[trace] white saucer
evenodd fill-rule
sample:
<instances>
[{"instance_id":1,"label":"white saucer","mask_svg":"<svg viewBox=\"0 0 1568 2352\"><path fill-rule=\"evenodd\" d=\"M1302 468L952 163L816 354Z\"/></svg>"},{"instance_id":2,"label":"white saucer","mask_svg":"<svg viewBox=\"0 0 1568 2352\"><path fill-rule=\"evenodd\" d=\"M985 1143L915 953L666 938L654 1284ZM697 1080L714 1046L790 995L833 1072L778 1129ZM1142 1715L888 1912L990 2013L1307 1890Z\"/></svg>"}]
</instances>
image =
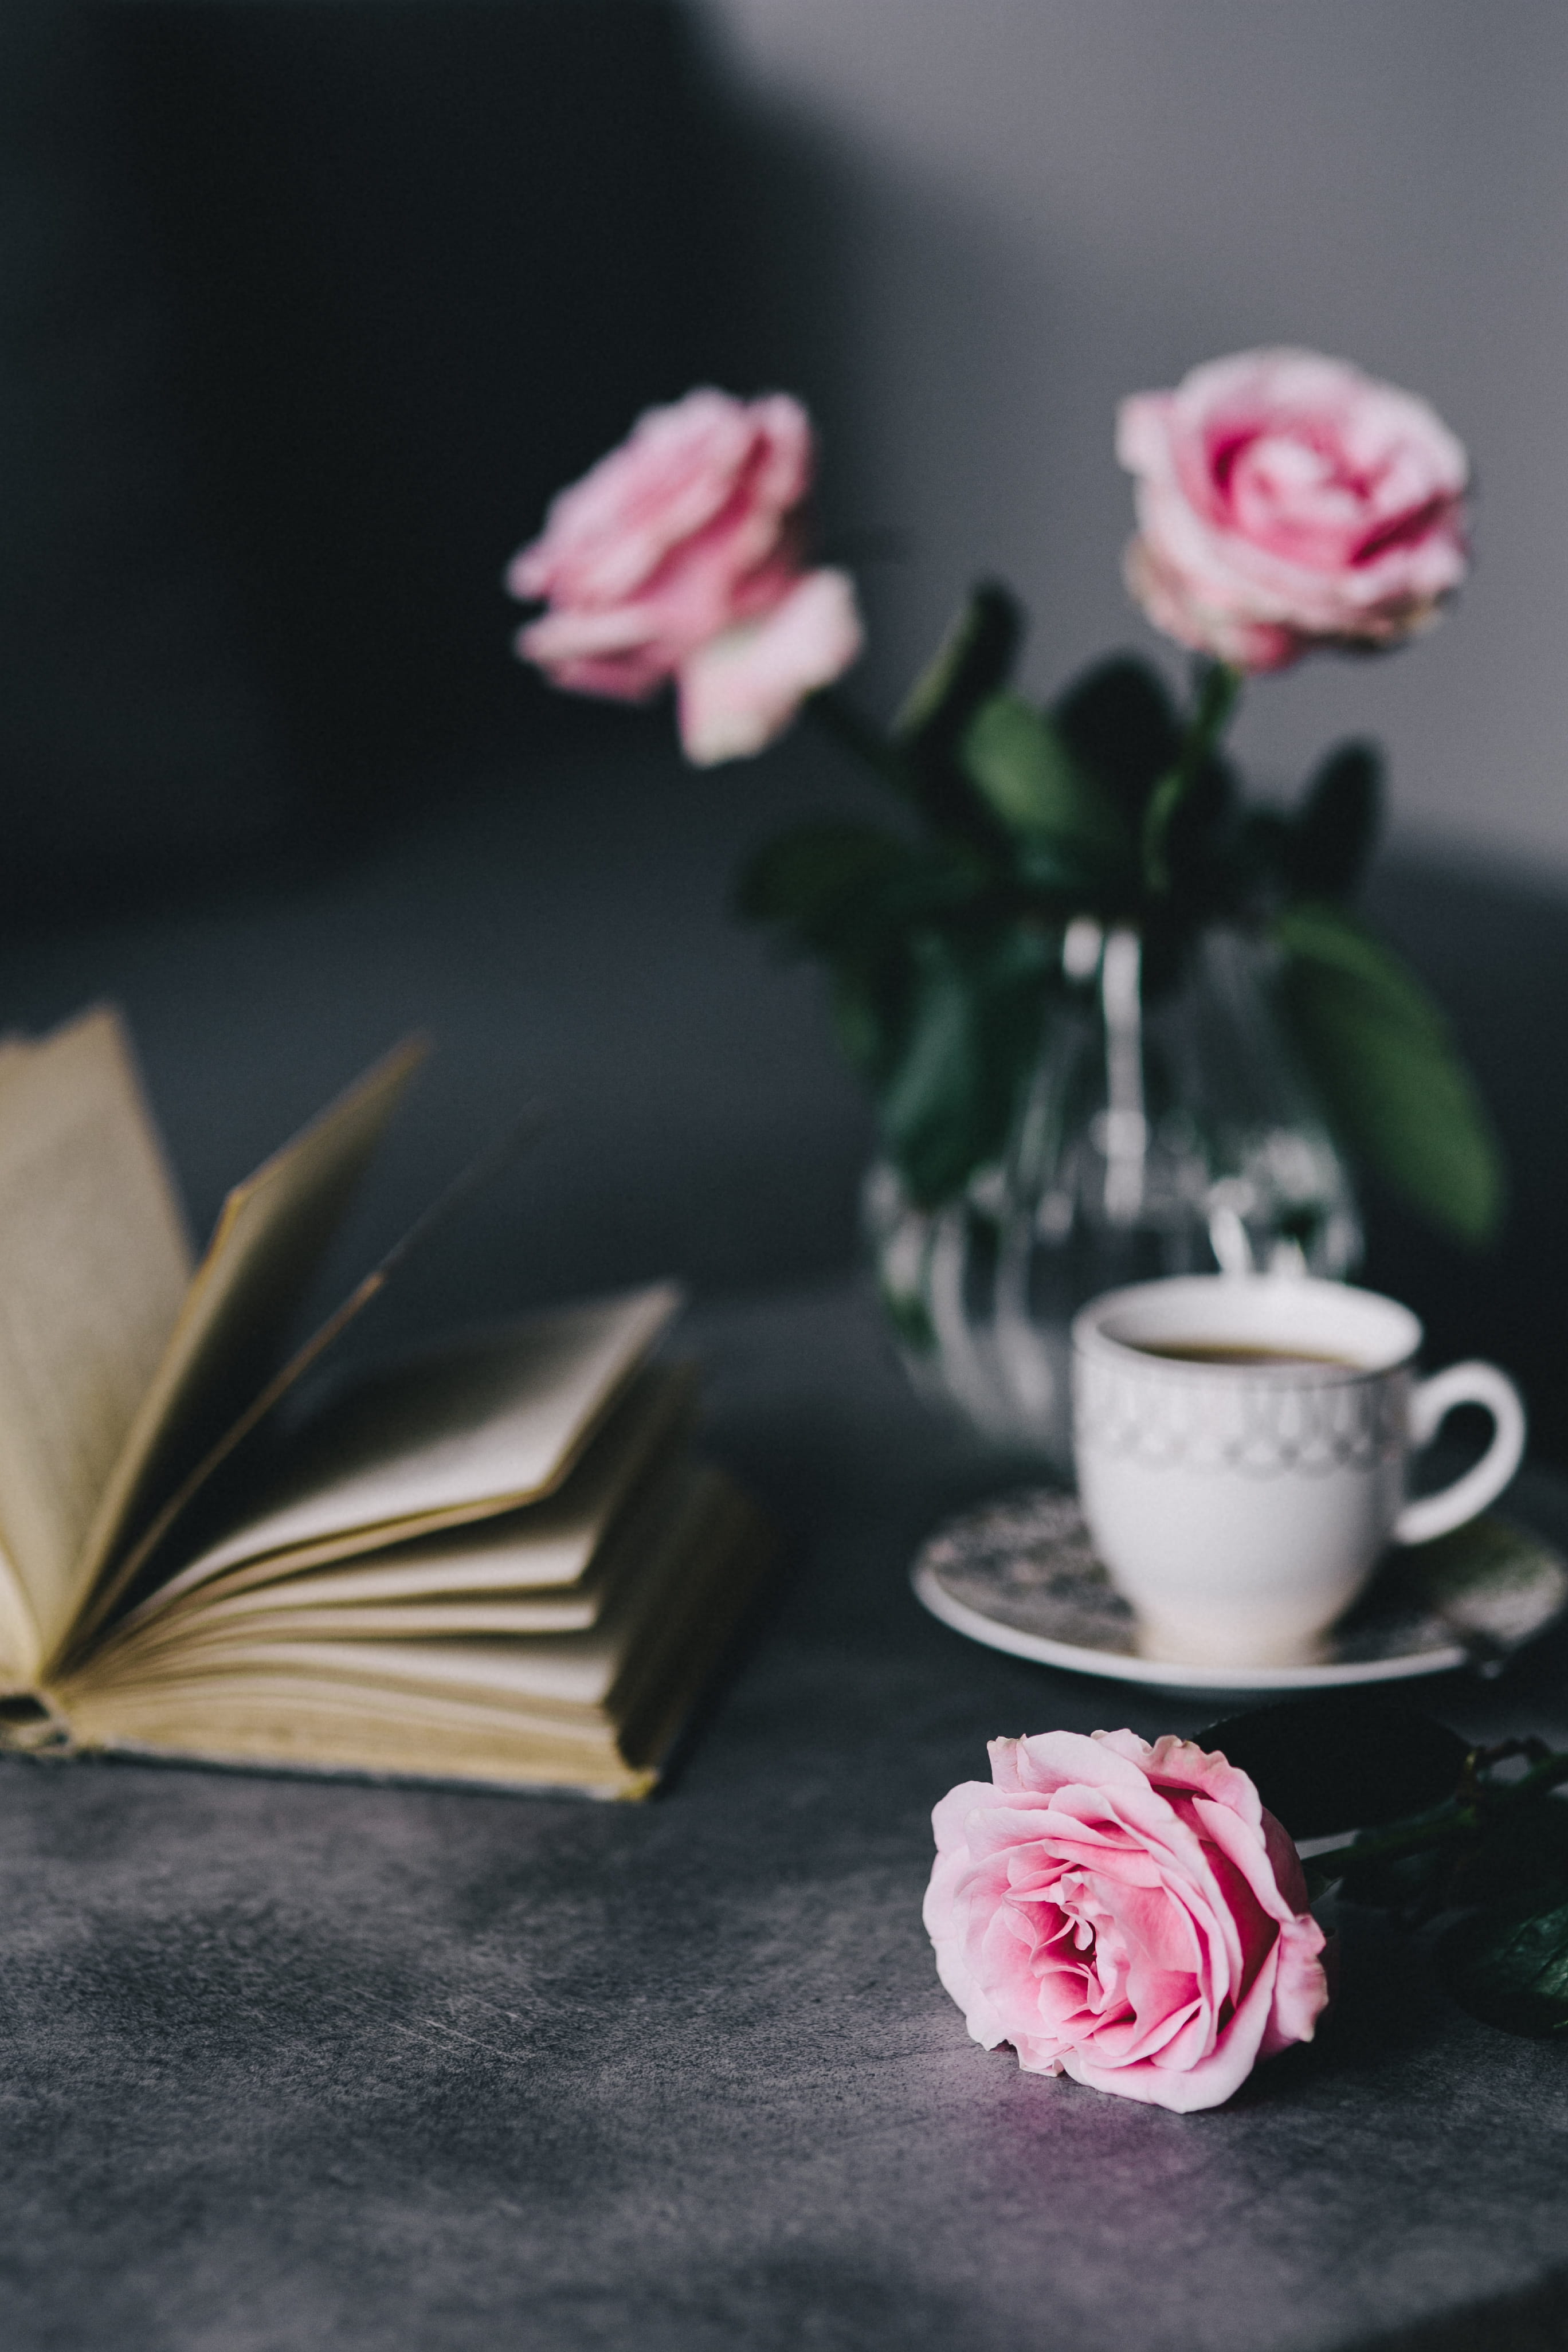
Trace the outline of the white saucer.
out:
<instances>
[{"instance_id":1,"label":"white saucer","mask_svg":"<svg viewBox=\"0 0 1568 2352\"><path fill-rule=\"evenodd\" d=\"M1197 1693L1306 1692L1433 1675L1468 1664L1496 1675L1518 1648L1545 1630L1568 1606L1568 1562L1543 1539L1508 1519L1489 1514L1433 1544L1393 1554L1353 1611L1327 1635L1321 1662L1287 1666L1206 1667L1138 1654L1132 1615L1091 1549L1075 1496L1043 1487L996 1497L944 1524L921 1549L910 1575L916 1596L931 1613L957 1632L991 1647L1058 1668L1130 1683Z\"/></svg>"}]
</instances>

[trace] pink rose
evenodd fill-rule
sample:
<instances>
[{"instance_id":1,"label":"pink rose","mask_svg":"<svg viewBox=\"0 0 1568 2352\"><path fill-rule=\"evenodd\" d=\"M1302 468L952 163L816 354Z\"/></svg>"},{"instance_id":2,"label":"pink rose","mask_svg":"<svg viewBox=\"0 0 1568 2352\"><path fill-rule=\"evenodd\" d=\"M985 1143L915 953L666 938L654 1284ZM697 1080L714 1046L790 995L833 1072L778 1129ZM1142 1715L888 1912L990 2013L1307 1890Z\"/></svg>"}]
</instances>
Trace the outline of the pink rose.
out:
<instances>
[{"instance_id":1,"label":"pink rose","mask_svg":"<svg viewBox=\"0 0 1568 2352\"><path fill-rule=\"evenodd\" d=\"M1139 532L1127 551L1128 585L1155 625L1185 645L1247 671L1283 668L1315 645L1388 648L1429 625L1468 570L1463 509L1468 467L1464 448L1426 403L1339 362L1287 347L1242 353L1194 368L1173 392L1137 394L1120 405L1117 457L1135 477Z\"/></svg>"},{"instance_id":2,"label":"pink rose","mask_svg":"<svg viewBox=\"0 0 1568 2352\"><path fill-rule=\"evenodd\" d=\"M782 394L747 403L709 388L643 415L626 441L552 501L542 535L512 559L506 583L516 597L546 600L550 609L519 634L518 652L571 691L639 701L672 679L679 688L683 744L701 764L760 750L788 725L802 697L838 677L860 650L861 635L851 583L841 572L806 572L802 564L803 509L815 467L811 425L800 404Z\"/></svg>"},{"instance_id":3,"label":"pink rose","mask_svg":"<svg viewBox=\"0 0 1568 2352\"><path fill-rule=\"evenodd\" d=\"M1089 2086L1187 2113L1227 2099L1260 2059L1311 2036L1329 1993L1320 1954L1326 1939L1310 1912L1300 1864L1289 1836L1263 1808L1253 1782L1224 1758L1171 1736L1152 1746L1123 1729L1088 1737L1063 1731L990 1743L993 1783L962 1783L934 1809L937 1857L923 1907L942 1983L964 2012L972 2036L988 2049L1010 2041L1024 2070L1069 2075Z\"/></svg>"}]
</instances>

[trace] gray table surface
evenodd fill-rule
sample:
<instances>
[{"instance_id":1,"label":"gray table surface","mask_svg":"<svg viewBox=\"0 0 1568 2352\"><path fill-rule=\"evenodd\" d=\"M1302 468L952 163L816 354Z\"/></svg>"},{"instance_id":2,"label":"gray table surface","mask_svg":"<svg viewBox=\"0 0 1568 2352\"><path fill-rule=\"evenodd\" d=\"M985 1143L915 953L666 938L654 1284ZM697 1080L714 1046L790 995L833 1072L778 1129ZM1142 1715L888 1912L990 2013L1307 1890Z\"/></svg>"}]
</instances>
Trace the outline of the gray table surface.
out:
<instances>
[{"instance_id":1,"label":"gray table surface","mask_svg":"<svg viewBox=\"0 0 1568 2352\"><path fill-rule=\"evenodd\" d=\"M786 1565L658 1800L645 1807L89 1761L0 1765L0 2164L6 2179L1 2267L9 2346L258 2352L310 2347L1142 2347L1144 2352L1324 2352L1350 2346L1556 2346L1568 2297L1568 2059L1470 2022L1436 1990L1422 1950L1347 1914L1343 1997L1318 2043L1264 2067L1225 2110L1186 2119L1019 2072L1009 2051L980 2052L938 1984L920 1919L933 1800L982 1768L985 1737L1051 1727L1196 1729L1194 1706L1052 1673L972 1645L922 1615L904 1581L910 1550L932 1518L999 1475L911 1403L859 1293L836 1286L706 1308L693 1326L710 1370L711 1444L769 1505L788 1538ZM1551 1636L1501 1685L1436 1684L1432 1701L1463 1728L1567 1730L1568 1641ZM1568 1534L1568 1493L1553 1479L1526 1480L1524 1500L1542 1524Z\"/></svg>"}]
</instances>

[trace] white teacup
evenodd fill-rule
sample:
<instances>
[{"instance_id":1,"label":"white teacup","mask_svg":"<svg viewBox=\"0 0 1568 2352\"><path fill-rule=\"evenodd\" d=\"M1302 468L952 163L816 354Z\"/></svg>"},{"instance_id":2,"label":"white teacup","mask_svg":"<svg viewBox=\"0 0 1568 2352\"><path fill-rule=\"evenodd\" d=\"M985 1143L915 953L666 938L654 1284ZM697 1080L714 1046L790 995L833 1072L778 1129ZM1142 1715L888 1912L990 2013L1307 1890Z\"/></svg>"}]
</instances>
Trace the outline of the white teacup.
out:
<instances>
[{"instance_id":1,"label":"white teacup","mask_svg":"<svg viewBox=\"0 0 1568 2352\"><path fill-rule=\"evenodd\" d=\"M1388 1544L1421 1544L1464 1524L1484 1509L1512 1476L1525 1448L1525 1412L1516 1387L1496 1366L1471 1360L1420 1381L1413 1369L1424 1336L1417 1318L1393 1299L1329 1281L1216 1275L1157 1281L1105 1294L1084 1307L1072 1324L1075 1445L1081 1505L1099 1554L1136 1612L1143 1654L1183 1663L1241 1666L1305 1663L1320 1653L1321 1636L1356 1596ZM1439 1494L1405 1500L1407 1460L1462 1402L1481 1403L1494 1418L1493 1439L1482 1460Z\"/></svg>"}]
</instances>

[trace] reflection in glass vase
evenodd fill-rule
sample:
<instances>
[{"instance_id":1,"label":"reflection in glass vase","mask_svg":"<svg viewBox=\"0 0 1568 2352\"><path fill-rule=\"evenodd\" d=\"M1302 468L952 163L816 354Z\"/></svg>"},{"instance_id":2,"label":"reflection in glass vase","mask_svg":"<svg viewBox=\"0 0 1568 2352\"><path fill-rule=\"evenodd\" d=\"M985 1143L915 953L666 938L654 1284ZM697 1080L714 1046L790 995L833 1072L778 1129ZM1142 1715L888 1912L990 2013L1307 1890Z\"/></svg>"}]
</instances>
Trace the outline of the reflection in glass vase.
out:
<instances>
[{"instance_id":1,"label":"reflection in glass vase","mask_svg":"<svg viewBox=\"0 0 1568 2352\"><path fill-rule=\"evenodd\" d=\"M1063 1475L1071 1472L1068 1325L1079 1306L1105 1289L1162 1276L1199 1272L1350 1275L1359 1261L1363 1235L1349 1178L1308 1085L1297 1068L1268 1000L1269 950L1243 933L1217 929L1200 935L1173 971L1147 973L1141 935L1082 918L1068 927L1062 949L1063 985L1048 1009L1040 1057L1002 1164L979 1171L958 1199L929 1213L912 1204L890 1165L874 1165L865 1184L864 1215L883 1305L911 1379L927 1398L956 1407L987 1438L1042 1454Z\"/></svg>"}]
</instances>

